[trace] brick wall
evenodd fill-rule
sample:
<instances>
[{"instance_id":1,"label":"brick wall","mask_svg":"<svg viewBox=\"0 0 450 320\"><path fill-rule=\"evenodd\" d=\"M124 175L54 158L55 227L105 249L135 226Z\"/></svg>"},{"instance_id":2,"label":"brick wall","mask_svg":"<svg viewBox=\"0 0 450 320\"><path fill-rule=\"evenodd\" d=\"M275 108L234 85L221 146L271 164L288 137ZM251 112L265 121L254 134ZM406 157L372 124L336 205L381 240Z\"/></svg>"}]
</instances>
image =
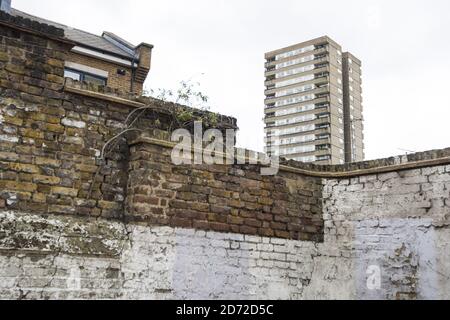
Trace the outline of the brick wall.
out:
<instances>
[{"instance_id":1,"label":"brick wall","mask_svg":"<svg viewBox=\"0 0 450 320\"><path fill-rule=\"evenodd\" d=\"M67 57L67 61L81 64L108 72L108 79L107 86L116 89L129 92L129 91L133 91L138 94L142 94L143 87L143 83L135 82L134 89L135 90L131 90L132 78L132 69L128 67L121 66L116 64L78 54L70 51ZM125 70L126 74L124 75L118 74L118 69Z\"/></svg>"},{"instance_id":2,"label":"brick wall","mask_svg":"<svg viewBox=\"0 0 450 320\"><path fill-rule=\"evenodd\" d=\"M99 159L103 147L108 140L126 128L125 119L135 107L151 104L153 100L144 98L131 104L123 104L123 100L112 101L67 91L67 86L95 89L113 96L131 97L116 88L103 88L80 84L63 78L65 61L75 57L69 51L72 45L64 42L60 33L50 34L41 32L41 25L29 26L27 32L18 29L17 21L23 21L14 17L14 21L7 20L0 30L0 208L57 214L68 214L118 219L123 216L128 174L129 151L125 136L119 140L104 162ZM160 111L155 102L155 109L142 116L136 125L142 129L159 127L163 129L167 127L170 116L168 112L172 105L166 103ZM230 118L230 123L234 125L235 120ZM1 18L11 19L10 15Z\"/></svg>"},{"instance_id":3,"label":"brick wall","mask_svg":"<svg viewBox=\"0 0 450 320\"><path fill-rule=\"evenodd\" d=\"M448 282L450 261L447 253L450 247L450 165L437 165L407 170L365 175L342 179L328 179L324 181L324 196L325 243L337 243L341 256L349 258L353 271L347 275L355 284L355 296L370 299L447 299L450 295L450 287ZM368 270L373 265L381 271L380 287L372 291L366 284L369 277ZM418 155L419 159L426 155L431 156L432 152Z\"/></svg>"},{"instance_id":4,"label":"brick wall","mask_svg":"<svg viewBox=\"0 0 450 320\"><path fill-rule=\"evenodd\" d=\"M84 103L79 97L69 101L63 90L63 70L69 47L61 47L57 51L58 42L44 37L33 36L26 33L20 33L13 29L2 26L1 51L3 55L1 66L1 104L0 114L1 124L0 147L1 174L0 179L0 195L7 208L40 212L90 214L99 215L109 210L107 204L97 204L100 190L96 188L91 199L85 199L84 195L88 192L90 182L97 169L95 160L103 141L121 125L127 111L114 106L105 109L103 104L98 102ZM110 183L114 179L115 187L107 186L108 182L101 175L99 179L104 183L103 188L107 201L121 196L120 187L126 183L121 181L120 174L122 168L119 156L109 170ZM108 114L108 123L100 116Z\"/></svg>"},{"instance_id":5,"label":"brick wall","mask_svg":"<svg viewBox=\"0 0 450 320\"><path fill-rule=\"evenodd\" d=\"M221 165L176 166L172 164L170 148L140 142L133 145L130 151L130 168L128 188L128 200L127 221L146 221L169 226L274 237L289 239L320 241L323 237L323 220L321 214L321 200L322 188L321 179L282 172L279 176L261 176L259 166Z\"/></svg>"},{"instance_id":6,"label":"brick wall","mask_svg":"<svg viewBox=\"0 0 450 320\"><path fill-rule=\"evenodd\" d=\"M449 299L450 241L450 164L403 170L399 172L364 174L350 178L323 178L323 217L325 222L324 243L201 230L193 228L180 228L71 216L51 216L28 212L0 211L0 297L4 299L229 299Z\"/></svg>"}]
</instances>

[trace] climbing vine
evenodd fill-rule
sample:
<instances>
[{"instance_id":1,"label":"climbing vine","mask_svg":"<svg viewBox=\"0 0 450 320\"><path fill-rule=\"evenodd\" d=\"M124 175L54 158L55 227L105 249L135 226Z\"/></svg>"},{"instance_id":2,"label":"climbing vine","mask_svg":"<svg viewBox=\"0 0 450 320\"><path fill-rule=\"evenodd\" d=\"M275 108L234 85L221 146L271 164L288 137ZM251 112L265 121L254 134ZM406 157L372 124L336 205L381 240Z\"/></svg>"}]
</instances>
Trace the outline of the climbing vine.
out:
<instances>
[{"instance_id":1,"label":"climbing vine","mask_svg":"<svg viewBox=\"0 0 450 320\"><path fill-rule=\"evenodd\" d=\"M88 198L91 198L95 183L100 172L102 166L106 165L106 159L116 148L125 135L131 132L145 132L145 126L137 126L138 122L143 118L150 120L152 124L148 129L158 128L170 132L176 129L182 128L192 131L195 123L200 120L205 128L234 128L234 124L230 122L230 118L209 111L208 102L209 98L199 90L200 84L189 81L180 81L179 88L175 91L165 89L161 89L145 91L143 96L146 97L147 105L136 109L130 112L125 120L123 129L107 141L103 146L98 161L99 167L95 175L90 187ZM166 114L164 121L160 121L163 114Z\"/></svg>"}]
</instances>

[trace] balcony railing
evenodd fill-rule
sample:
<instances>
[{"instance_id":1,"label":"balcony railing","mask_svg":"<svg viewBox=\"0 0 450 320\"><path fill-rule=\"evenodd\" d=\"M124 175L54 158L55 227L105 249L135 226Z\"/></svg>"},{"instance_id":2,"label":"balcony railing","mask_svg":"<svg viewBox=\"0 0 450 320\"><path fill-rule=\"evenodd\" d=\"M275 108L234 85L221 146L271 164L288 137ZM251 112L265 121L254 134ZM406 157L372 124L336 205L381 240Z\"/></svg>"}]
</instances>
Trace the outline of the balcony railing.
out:
<instances>
[{"instance_id":1,"label":"balcony railing","mask_svg":"<svg viewBox=\"0 0 450 320\"><path fill-rule=\"evenodd\" d=\"M330 137L330 135L326 134L328 135L317 135L315 141L325 141L325 140L329 141Z\"/></svg>"},{"instance_id":2,"label":"balcony railing","mask_svg":"<svg viewBox=\"0 0 450 320\"><path fill-rule=\"evenodd\" d=\"M277 60L273 58L266 59L265 67L267 68L271 66L277 64L282 62L280 61L287 61L300 55L304 55L313 54L319 58L327 57L326 56L326 54L328 50L328 46L327 45L323 45L323 46L316 47L313 51L311 51L299 54L295 56L293 56L287 57L283 59Z\"/></svg>"},{"instance_id":3,"label":"balcony railing","mask_svg":"<svg viewBox=\"0 0 450 320\"><path fill-rule=\"evenodd\" d=\"M316 104L315 107L316 110L321 109L328 109L329 105L328 103L324 104Z\"/></svg>"},{"instance_id":4,"label":"balcony railing","mask_svg":"<svg viewBox=\"0 0 450 320\"><path fill-rule=\"evenodd\" d=\"M330 126L330 124L328 123L323 123L319 124L316 124L316 130L324 129L328 129Z\"/></svg>"},{"instance_id":5,"label":"balcony railing","mask_svg":"<svg viewBox=\"0 0 450 320\"><path fill-rule=\"evenodd\" d=\"M315 46L315 50L326 49L327 48L327 44L320 44L322 45L317 45Z\"/></svg>"},{"instance_id":6,"label":"balcony railing","mask_svg":"<svg viewBox=\"0 0 450 320\"><path fill-rule=\"evenodd\" d=\"M316 161L327 161L331 160L331 155L326 155L322 156L316 156Z\"/></svg>"},{"instance_id":7,"label":"balcony railing","mask_svg":"<svg viewBox=\"0 0 450 320\"><path fill-rule=\"evenodd\" d=\"M316 145L316 151L329 151L327 150L331 149L331 145L327 144L324 144L320 145Z\"/></svg>"},{"instance_id":8,"label":"balcony railing","mask_svg":"<svg viewBox=\"0 0 450 320\"><path fill-rule=\"evenodd\" d=\"M295 66L302 64L308 65L309 64L318 64L322 62L327 62L327 55L324 55L320 57L317 57L311 60L298 63L283 67L284 68L276 68L276 65L271 65L266 63L265 69L266 67L266 73L276 71Z\"/></svg>"},{"instance_id":9,"label":"balcony railing","mask_svg":"<svg viewBox=\"0 0 450 320\"><path fill-rule=\"evenodd\" d=\"M276 96L276 93L272 93L268 95L266 95L266 103L267 101L276 99L285 98L296 95L302 95L311 94L318 91L320 89L327 89L330 87L327 85L322 85L318 86L316 85L310 89L293 93L280 96ZM317 98L323 97L328 95L328 93L324 93L320 92L321 93L316 94L316 98ZM321 96L319 97L319 95L323 95Z\"/></svg>"},{"instance_id":10,"label":"balcony railing","mask_svg":"<svg viewBox=\"0 0 450 320\"><path fill-rule=\"evenodd\" d=\"M330 74L327 72L323 72L315 74L315 79L324 78L322 77L326 77Z\"/></svg>"},{"instance_id":11,"label":"balcony railing","mask_svg":"<svg viewBox=\"0 0 450 320\"><path fill-rule=\"evenodd\" d=\"M316 99L323 98L324 98L328 97L328 93L319 93L321 94L316 94Z\"/></svg>"},{"instance_id":12,"label":"balcony railing","mask_svg":"<svg viewBox=\"0 0 450 320\"><path fill-rule=\"evenodd\" d=\"M315 65L315 69L319 69L322 68L327 67L328 64L326 63L319 63L321 64L317 64Z\"/></svg>"}]
</instances>

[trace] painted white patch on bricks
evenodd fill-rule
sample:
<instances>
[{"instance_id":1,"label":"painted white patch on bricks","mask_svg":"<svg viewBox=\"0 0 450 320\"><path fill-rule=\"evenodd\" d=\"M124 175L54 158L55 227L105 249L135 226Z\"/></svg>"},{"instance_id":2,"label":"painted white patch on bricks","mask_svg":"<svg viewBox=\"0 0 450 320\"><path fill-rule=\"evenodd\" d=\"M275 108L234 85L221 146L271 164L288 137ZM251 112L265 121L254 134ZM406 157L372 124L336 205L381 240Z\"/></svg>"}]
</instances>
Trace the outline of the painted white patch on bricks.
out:
<instances>
[{"instance_id":1,"label":"painted white patch on bricks","mask_svg":"<svg viewBox=\"0 0 450 320\"><path fill-rule=\"evenodd\" d=\"M129 237L121 242L104 239L112 247L116 246L119 254L115 257L101 256L74 256L49 250L54 245L59 244L69 253L72 247L56 232L69 222L85 230L83 237L102 236L89 234L89 223L85 226L77 219L56 217L50 220L34 215L20 215L9 213L0 215L0 221L13 219L31 224L35 221L61 227L53 231L49 227L42 236L48 245L39 256L28 255L26 250L20 250L13 256L0 255L0 297L5 298L18 297L21 289L27 298L68 298L85 299L89 298L154 299L360 299L384 298L397 293L405 294L408 288L399 288L411 274L411 268L419 267L416 273L418 297L423 298L441 297L449 292L439 284L443 282L439 273L444 273L449 261L441 261L441 266L433 261L433 248L436 241L420 228L430 226L430 222L422 220L406 220L362 221L354 224L356 239L349 242L317 244L306 242L254 237L248 239L238 235L161 227L128 226L126 231L120 223L107 222L111 229L123 231ZM382 268L382 292L375 294L365 289L366 282L365 267L371 264L380 264ZM446 260L445 248L441 242L440 247L441 254ZM433 268L427 268L426 261L430 262Z\"/></svg>"},{"instance_id":2,"label":"painted white patch on bricks","mask_svg":"<svg viewBox=\"0 0 450 320\"><path fill-rule=\"evenodd\" d=\"M435 243L436 239L434 230L430 228L432 221L428 219L383 219L381 220L368 220L355 223L355 240L356 270L357 296L366 299L396 299L405 295L420 298L437 298L433 289L439 284L435 272L431 272L427 265L430 264L435 265ZM369 276L366 271L375 266L381 270L381 286L377 289L370 288L365 283Z\"/></svg>"},{"instance_id":3,"label":"painted white patch on bricks","mask_svg":"<svg viewBox=\"0 0 450 320\"><path fill-rule=\"evenodd\" d=\"M85 122L72 119L68 118L63 118L61 121L61 123L65 126L79 128L81 129L86 127L86 123Z\"/></svg>"},{"instance_id":4,"label":"painted white patch on bricks","mask_svg":"<svg viewBox=\"0 0 450 320\"><path fill-rule=\"evenodd\" d=\"M15 143L19 142L19 138L18 136L8 135L0 134L0 141Z\"/></svg>"}]
</instances>

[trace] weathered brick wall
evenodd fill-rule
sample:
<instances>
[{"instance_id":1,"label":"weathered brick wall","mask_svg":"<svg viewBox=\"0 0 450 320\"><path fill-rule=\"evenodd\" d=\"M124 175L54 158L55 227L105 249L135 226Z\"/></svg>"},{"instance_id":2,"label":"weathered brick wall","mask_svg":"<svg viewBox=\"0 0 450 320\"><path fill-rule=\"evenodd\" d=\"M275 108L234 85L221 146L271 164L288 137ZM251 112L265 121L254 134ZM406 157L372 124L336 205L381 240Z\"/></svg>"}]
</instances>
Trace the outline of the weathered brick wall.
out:
<instances>
[{"instance_id":1,"label":"weathered brick wall","mask_svg":"<svg viewBox=\"0 0 450 320\"><path fill-rule=\"evenodd\" d=\"M52 216L4 211L0 213L0 297L20 299L55 298L188 299L449 299L450 239L449 214L450 164L406 170L400 172L364 174L353 178L323 178L323 216L325 220L324 242L303 241L164 226L150 226L146 224L114 222L110 220L65 216ZM367 286L374 266L380 270L380 288Z\"/></svg>"},{"instance_id":2,"label":"weathered brick wall","mask_svg":"<svg viewBox=\"0 0 450 320\"><path fill-rule=\"evenodd\" d=\"M324 242L303 241L164 226L150 226L146 224L114 222L110 220L70 216L54 216L4 211L0 213L0 297L8 299L65 298L94 299L98 298L159 299L177 298L194 299L394 299L449 299L450 241L449 215L450 165L439 165L397 172L367 174L352 178L323 179L323 217L325 221ZM374 289L367 284L371 274L366 273L374 267L380 270L380 287Z\"/></svg>"},{"instance_id":3,"label":"weathered brick wall","mask_svg":"<svg viewBox=\"0 0 450 320\"><path fill-rule=\"evenodd\" d=\"M323 224L321 202L322 188L321 179L284 172L276 176L261 176L259 166L227 165L190 165L178 166L173 164L171 158L171 148L140 142L131 147L130 156L127 221L147 221L151 223L179 227L273 237L289 239L319 241L323 240Z\"/></svg>"},{"instance_id":4,"label":"weathered brick wall","mask_svg":"<svg viewBox=\"0 0 450 320\"><path fill-rule=\"evenodd\" d=\"M120 153L112 156L103 172L99 173L91 197L87 197L94 176L98 169L96 159L103 144L123 126L123 122L129 111L121 106L67 94L63 90L63 69L69 46L41 36L33 35L2 26L1 48L2 60L0 67L1 88L0 113L0 164L1 168L0 185L0 205L9 209L26 210L45 213L93 215L119 215L116 210L124 196L126 181L123 175L123 166L121 162L125 156Z\"/></svg>"},{"instance_id":5,"label":"weathered brick wall","mask_svg":"<svg viewBox=\"0 0 450 320\"><path fill-rule=\"evenodd\" d=\"M350 179L331 179L326 181L324 196L325 242L339 243L343 256L351 258L351 272L348 276L354 277L357 295L367 298L384 299L448 299L450 292L448 284L449 268L448 252L449 248L449 221L450 209L448 205L450 197L450 166L446 165L361 176ZM366 284L368 270L372 265L381 269L381 285L379 290L369 290Z\"/></svg>"},{"instance_id":6,"label":"weathered brick wall","mask_svg":"<svg viewBox=\"0 0 450 320\"><path fill-rule=\"evenodd\" d=\"M449 271L450 261L448 253L450 249L450 164L395 172L366 175L349 179L327 179L324 183L324 199L325 243L338 243L343 256L351 258L354 281L358 283L357 293L365 298L386 299L447 299L450 295ZM373 264L381 269L381 289L369 291L365 284L367 277L366 270Z\"/></svg>"},{"instance_id":7,"label":"weathered brick wall","mask_svg":"<svg viewBox=\"0 0 450 320\"><path fill-rule=\"evenodd\" d=\"M109 88L99 88L64 80L64 65L72 45L61 38L59 31L44 25L32 24L27 20L6 16L2 13L0 21L0 122L0 208L57 214L68 214L119 219L123 216L127 182L128 152L125 136L118 140L104 162L99 160L102 149L108 140L127 127L125 121L130 112L143 103L125 104L69 92L66 87L95 89L116 96L123 96L122 92ZM135 126L144 129L155 127L165 128L168 122L167 110L157 111L153 110L140 118Z\"/></svg>"}]
</instances>

